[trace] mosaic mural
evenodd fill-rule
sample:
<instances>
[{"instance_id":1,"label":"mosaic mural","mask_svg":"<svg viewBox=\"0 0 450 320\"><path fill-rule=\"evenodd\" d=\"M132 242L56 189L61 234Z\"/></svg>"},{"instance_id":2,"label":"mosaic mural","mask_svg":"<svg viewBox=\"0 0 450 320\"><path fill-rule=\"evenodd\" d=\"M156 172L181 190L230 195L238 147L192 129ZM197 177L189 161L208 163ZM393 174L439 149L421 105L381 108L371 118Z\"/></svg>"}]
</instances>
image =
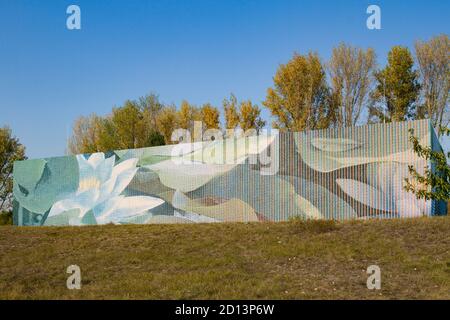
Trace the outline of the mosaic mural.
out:
<instances>
[{"instance_id":1,"label":"mosaic mural","mask_svg":"<svg viewBox=\"0 0 450 320\"><path fill-rule=\"evenodd\" d=\"M404 177L408 177L408 164L421 169L427 164L414 154L409 143L409 129L413 128L422 143L428 145L437 140L428 120L300 132L295 133L275 132L254 136L111 152L21 161L14 164L14 222L18 225L68 225L174 223L237 221L241 222L262 221L284 221L294 217L309 219L356 219L437 215L439 206L430 201L419 200L403 190Z\"/></svg>"}]
</instances>

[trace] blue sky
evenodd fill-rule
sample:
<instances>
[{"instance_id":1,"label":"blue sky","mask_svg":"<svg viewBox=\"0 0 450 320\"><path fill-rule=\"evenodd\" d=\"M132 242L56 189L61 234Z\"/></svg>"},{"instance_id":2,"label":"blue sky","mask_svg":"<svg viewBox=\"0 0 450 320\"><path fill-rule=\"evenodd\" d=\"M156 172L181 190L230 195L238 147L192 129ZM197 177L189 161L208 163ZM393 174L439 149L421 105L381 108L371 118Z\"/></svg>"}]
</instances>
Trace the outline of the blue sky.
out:
<instances>
[{"instance_id":1,"label":"blue sky","mask_svg":"<svg viewBox=\"0 0 450 320\"><path fill-rule=\"evenodd\" d=\"M30 158L63 155L72 123L78 116L92 113L107 114L112 107L150 92L157 92L163 102L179 104L183 98L195 104L210 102L218 106L232 92L240 99L252 99L256 104L262 101L279 64L287 62L295 51L302 53L315 49L325 60L329 58L331 49L342 41L365 48L371 46L377 51L379 64L383 66L388 49L394 45L406 45L411 47L416 39L425 39L441 33L449 33L450 2L441 0L429 1L366 1L362 0L330 1L199 0L105 1L96 0L78 1L0 0L0 126L7 124L27 148L27 154ZM366 9L369 4L380 5L382 13L382 30L367 30L366 25ZM66 8L71 4L80 5L82 29L71 31L66 28ZM270 121L268 112L264 111L264 117Z\"/></svg>"}]
</instances>

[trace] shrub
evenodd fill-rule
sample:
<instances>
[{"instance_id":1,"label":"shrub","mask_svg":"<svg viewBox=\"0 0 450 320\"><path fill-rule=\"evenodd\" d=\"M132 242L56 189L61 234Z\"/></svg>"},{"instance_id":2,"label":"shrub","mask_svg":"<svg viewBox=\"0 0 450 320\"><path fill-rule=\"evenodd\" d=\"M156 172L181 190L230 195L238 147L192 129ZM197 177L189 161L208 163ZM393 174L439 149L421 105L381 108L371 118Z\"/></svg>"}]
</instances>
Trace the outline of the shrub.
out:
<instances>
[{"instance_id":1,"label":"shrub","mask_svg":"<svg viewBox=\"0 0 450 320\"><path fill-rule=\"evenodd\" d=\"M12 212L0 212L0 225L12 225L13 223L13 217Z\"/></svg>"}]
</instances>

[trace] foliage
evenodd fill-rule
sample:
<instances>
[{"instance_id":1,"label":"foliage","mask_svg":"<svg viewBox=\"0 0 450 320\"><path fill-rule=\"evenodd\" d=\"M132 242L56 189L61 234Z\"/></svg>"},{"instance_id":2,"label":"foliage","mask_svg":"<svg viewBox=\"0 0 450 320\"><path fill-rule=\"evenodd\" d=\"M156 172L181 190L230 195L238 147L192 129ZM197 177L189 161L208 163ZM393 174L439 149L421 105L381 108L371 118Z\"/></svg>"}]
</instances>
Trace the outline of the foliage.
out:
<instances>
[{"instance_id":1,"label":"foliage","mask_svg":"<svg viewBox=\"0 0 450 320\"><path fill-rule=\"evenodd\" d=\"M237 101L236 97L232 94L231 93L230 99L224 99L223 102L223 106L225 118L225 128L228 129L237 129L235 128L239 125L240 119L239 114L237 108Z\"/></svg>"},{"instance_id":2,"label":"foliage","mask_svg":"<svg viewBox=\"0 0 450 320\"><path fill-rule=\"evenodd\" d=\"M371 74L375 66L375 55L374 50L369 48L365 51L360 48L356 48L345 44L341 44L333 49L332 56L329 65L333 94L335 98L335 103L336 121L338 126L353 126L357 124L363 109L367 102L368 94L371 88L372 78Z\"/></svg>"},{"instance_id":3,"label":"foliage","mask_svg":"<svg viewBox=\"0 0 450 320\"><path fill-rule=\"evenodd\" d=\"M417 41L415 45L415 49L422 86L422 94L423 104L420 105L417 111L419 118L430 118L434 126L438 128L442 126L447 126L450 122L448 101L450 86L450 41L447 35L441 35L433 38L427 42Z\"/></svg>"},{"instance_id":4,"label":"foliage","mask_svg":"<svg viewBox=\"0 0 450 320\"><path fill-rule=\"evenodd\" d=\"M99 143L102 118L95 114L90 114L92 115L86 117L82 116L75 120L72 130L72 134L69 140L68 146L69 152L73 154L86 153L91 153L99 151Z\"/></svg>"},{"instance_id":5,"label":"foliage","mask_svg":"<svg viewBox=\"0 0 450 320\"><path fill-rule=\"evenodd\" d=\"M194 121L201 121L201 115L200 111L196 106L189 104L189 102L185 100L183 100L181 104L180 109L178 112L178 123L180 128L184 129L193 130Z\"/></svg>"},{"instance_id":6,"label":"foliage","mask_svg":"<svg viewBox=\"0 0 450 320\"><path fill-rule=\"evenodd\" d=\"M11 209L12 203L13 179L13 167L15 161L26 159L25 154L25 147L21 144L17 138L12 135L12 131L8 127L0 128L0 211Z\"/></svg>"},{"instance_id":7,"label":"foliage","mask_svg":"<svg viewBox=\"0 0 450 320\"><path fill-rule=\"evenodd\" d=\"M5 212L1 212L0 210L0 225L12 225L13 223L13 215L11 211Z\"/></svg>"},{"instance_id":8,"label":"foliage","mask_svg":"<svg viewBox=\"0 0 450 320\"><path fill-rule=\"evenodd\" d=\"M144 138L143 121L142 113L137 104L132 101L126 101L123 107L113 109L112 115L110 119L108 119L113 129L113 139L116 145L108 148L109 150L122 149L129 149L143 147Z\"/></svg>"},{"instance_id":9,"label":"foliage","mask_svg":"<svg viewBox=\"0 0 450 320\"><path fill-rule=\"evenodd\" d=\"M219 129L220 127L220 121L219 119L220 115L219 110L215 107L214 107L209 103L207 103L202 106L201 111L201 119L205 127L205 129Z\"/></svg>"},{"instance_id":10,"label":"foliage","mask_svg":"<svg viewBox=\"0 0 450 320\"><path fill-rule=\"evenodd\" d=\"M201 138L193 135L198 134L194 129L196 121L201 121L202 116L201 111L199 108L185 100L183 100L179 109L177 117L178 121L178 127L189 131L191 137L191 141L196 141Z\"/></svg>"},{"instance_id":11,"label":"foliage","mask_svg":"<svg viewBox=\"0 0 450 320\"><path fill-rule=\"evenodd\" d=\"M420 86L418 82L418 75L417 71L413 69L414 61L412 56L408 48L400 46L394 46L390 51L388 55L388 63L385 68L375 73L375 77L377 84L375 89L372 93L373 104L369 108L369 120L373 122L376 121L386 122L397 121L402 121L415 118L414 110L420 91Z\"/></svg>"},{"instance_id":12,"label":"foliage","mask_svg":"<svg viewBox=\"0 0 450 320\"><path fill-rule=\"evenodd\" d=\"M158 131L164 138L165 144L171 144L173 143L171 139L173 131L178 127L178 119L177 112L175 106L169 106L163 108L160 113L157 120L157 125Z\"/></svg>"},{"instance_id":13,"label":"foliage","mask_svg":"<svg viewBox=\"0 0 450 320\"><path fill-rule=\"evenodd\" d=\"M257 134L265 126L266 122L262 119L261 115L261 111L258 105L252 103L251 100L242 101L238 104L236 97L232 93L229 100L224 98L223 105L224 113L225 117L225 121L226 129L236 129L238 126L244 132L250 129L255 129Z\"/></svg>"},{"instance_id":14,"label":"foliage","mask_svg":"<svg viewBox=\"0 0 450 320\"><path fill-rule=\"evenodd\" d=\"M406 178L404 189L415 194L418 199L433 200L441 200L446 201L450 200L450 167L447 162L447 158L450 158L450 152L446 155L442 150L436 151L429 146L422 146L417 138L414 134L414 132L411 128L410 133L410 141L412 142L414 152L420 157L428 161L431 165L424 168L424 173L422 174L412 165L409 166L409 172L412 178ZM440 130L443 135L450 135L450 128L441 128Z\"/></svg>"},{"instance_id":15,"label":"foliage","mask_svg":"<svg viewBox=\"0 0 450 320\"><path fill-rule=\"evenodd\" d=\"M142 113L143 118L146 132L152 132L156 130L157 123L157 119L160 112L165 106L159 101L159 96L153 93L139 98L137 102L138 106Z\"/></svg>"},{"instance_id":16,"label":"foliage","mask_svg":"<svg viewBox=\"0 0 450 320\"><path fill-rule=\"evenodd\" d=\"M329 119L332 119L329 113L329 93L324 68L317 53L310 53L307 55L294 54L293 58L285 65L280 65L273 80L275 86L268 89L266 99L263 103L271 112L275 119L273 126L279 129L297 131L308 129L320 128L329 126Z\"/></svg>"},{"instance_id":17,"label":"foliage","mask_svg":"<svg viewBox=\"0 0 450 320\"><path fill-rule=\"evenodd\" d=\"M240 127L244 132L250 129L255 129L257 133L265 126L265 122L260 115L261 111L258 106L254 104L249 100L241 102L239 112L240 110L239 123Z\"/></svg>"},{"instance_id":18,"label":"foliage","mask_svg":"<svg viewBox=\"0 0 450 320\"><path fill-rule=\"evenodd\" d=\"M273 79L273 86L269 88L263 106L269 110L273 118L273 127L283 130L297 131L332 127L353 126L361 122L362 117L367 117L368 123L430 118L435 127L446 126L450 121L448 105L448 96L450 84L449 41L447 35L440 35L426 42L420 41L416 42L415 49L418 71L414 69L414 58L407 47L393 46L389 52L386 66L380 70L376 70L376 56L374 50L370 48L366 50L343 43L333 49L330 61L324 65L317 53L312 52L302 55L295 53L287 63L279 66ZM114 108L111 114L104 116L92 115L75 120L68 148L71 154L145 147L167 143L172 143L171 136L174 129L181 128L189 130L194 140L194 121L201 121L203 125L202 129L221 129L219 110L208 102L198 107L184 100L178 108L174 105L164 105L154 93L134 100L126 101L124 105ZM265 125L260 108L250 101L239 102L233 94L223 100L224 129L235 129L239 127L245 130L252 128L259 130ZM325 71L325 66L329 73L329 80Z\"/></svg>"},{"instance_id":19,"label":"foliage","mask_svg":"<svg viewBox=\"0 0 450 320\"><path fill-rule=\"evenodd\" d=\"M151 94L134 101L128 100L120 107L113 108L112 113L104 117L93 114L87 117L80 117L74 123L68 147L71 154L90 153L113 150L149 147L164 144L163 136L158 129L159 118L164 108L155 94Z\"/></svg>"},{"instance_id":20,"label":"foliage","mask_svg":"<svg viewBox=\"0 0 450 320\"><path fill-rule=\"evenodd\" d=\"M158 146L163 145L165 144L165 140L163 135L157 131L156 130L152 130L149 134L146 142L145 145L150 146Z\"/></svg>"}]
</instances>

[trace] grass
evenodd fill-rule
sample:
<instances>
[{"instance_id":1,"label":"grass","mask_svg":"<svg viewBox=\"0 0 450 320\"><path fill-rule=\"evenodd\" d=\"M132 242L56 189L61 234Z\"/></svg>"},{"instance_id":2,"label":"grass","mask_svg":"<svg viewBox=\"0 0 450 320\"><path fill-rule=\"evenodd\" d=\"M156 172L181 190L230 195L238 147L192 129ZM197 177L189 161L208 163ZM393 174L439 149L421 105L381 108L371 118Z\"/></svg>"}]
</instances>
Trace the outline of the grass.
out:
<instances>
[{"instance_id":1,"label":"grass","mask_svg":"<svg viewBox=\"0 0 450 320\"><path fill-rule=\"evenodd\" d=\"M232 224L99 226L77 227L0 227L0 299L7 299L275 299L450 299L450 216L420 219L357 221L337 223L323 221L307 222ZM66 268L73 264L80 266L82 274L82 290L67 290L66 284L67 277ZM368 290L366 268L374 264L381 268L381 290Z\"/></svg>"}]
</instances>

